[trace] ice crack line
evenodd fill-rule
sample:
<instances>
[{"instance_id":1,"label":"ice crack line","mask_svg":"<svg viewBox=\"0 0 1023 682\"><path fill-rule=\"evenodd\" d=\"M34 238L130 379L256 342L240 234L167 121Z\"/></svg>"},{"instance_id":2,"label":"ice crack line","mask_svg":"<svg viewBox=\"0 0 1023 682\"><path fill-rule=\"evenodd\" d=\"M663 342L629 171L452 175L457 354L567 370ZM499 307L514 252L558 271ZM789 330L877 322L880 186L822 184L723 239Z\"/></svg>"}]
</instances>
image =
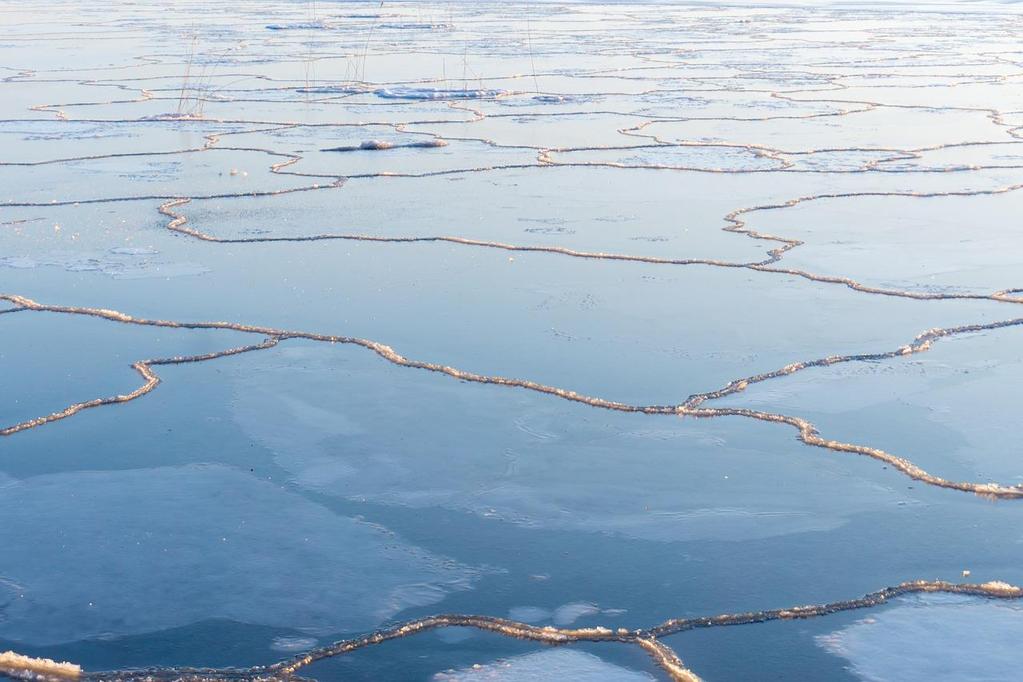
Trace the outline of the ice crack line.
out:
<instances>
[{"instance_id":1,"label":"ice crack line","mask_svg":"<svg viewBox=\"0 0 1023 682\"><path fill-rule=\"evenodd\" d=\"M511 638L558 646L579 642L600 642L633 645L642 648L667 677L675 682L698 682L702 679L684 664L675 651L659 638L692 630L753 624L782 620L804 620L847 611L875 608L902 596L921 593L946 593L1001 600L1015 600L1023 597L1023 589L1005 582L993 581L980 584L917 580L882 589L854 599L784 608L709 616L672 619L646 629L609 628L601 626L573 629L537 626L509 619L477 615L447 614L424 617L379 630L358 638L339 641L324 647L311 649L292 658L271 665L246 668L191 668L177 667L97 672L87 672L76 664L26 656L10 651L0 654L0 673L16 678L44 682L67 682L79 680L86 682L148 682L242 680L247 682L300 680L298 672L316 662L342 656L386 642L410 637L436 629L454 627L471 628Z\"/></svg>"},{"instance_id":2,"label":"ice crack line","mask_svg":"<svg viewBox=\"0 0 1023 682\"><path fill-rule=\"evenodd\" d=\"M162 380L153 370L153 366L193 363L202 362L219 358L274 347L280 338L271 336L263 342L204 354L189 356L178 356L137 361L131 367L145 380L142 385L129 393L95 399L71 404L63 410L39 417L5 428L0 428L0 436L5 436L70 417L85 409L132 401L154 390ZM14 312L11 310L3 310L2 312Z\"/></svg>"},{"instance_id":3,"label":"ice crack line","mask_svg":"<svg viewBox=\"0 0 1023 682\"><path fill-rule=\"evenodd\" d=\"M1023 498L1023 485L953 481L931 474L909 460L879 448L822 438L814 424L798 416L772 413L737 407L706 407L707 402L745 390L749 385L789 375L810 368L849 362L890 359L925 352L939 339L968 333L1023 326L1023 318L929 330L918 336L910 343L891 351L878 353L835 356L793 363L774 371L734 380L719 390L690 396L686 401L676 405L636 405L583 394L564 388L523 379L481 374L441 364L407 358L386 344L368 339L221 321L213 322L192 322L139 318L114 310L94 308L43 304L19 295L0 293L0 298L24 310L96 317L114 322L144 326L190 329L219 329L258 334L268 337L262 343L199 356L142 361L132 365L147 382L130 394L77 403L61 411L0 429L0 436L7 436L72 416L86 408L131 401L152 391L160 381L151 370L152 365L207 361L230 355L269 348L284 340L294 338L326 343L355 345L367 349L394 365L438 373L463 381L525 389L598 408L629 413L701 418L742 417L770 423L784 423L798 430L797 437L805 444L837 452L863 455L885 463L909 477L932 486L972 493L991 498L1010 499Z\"/></svg>"},{"instance_id":4,"label":"ice crack line","mask_svg":"<svg viewBox=\"0 0 1023 682\"><path fill-rule=\"evenodd\" d=\"M840 275L827 275L794 268L776 267L786 253L802 245L802 240L752 230L743 216L756 212L782 209L817 200L863 197L908 197L921 199L969 196L989 196L1009 193L1023 188L1022 183L989 190L965 190L923 193L870 191L808 195L783 202L736 209L725 216L724 231L744 235L749 238L781 244L767 252L767 258L757 262L740 262L703 258L683 258L677 259L616 253L583 251L560 246L529 246L455 236L431 235L384 236L355 233L324 233L292 236L220 237L189 226L187 216L174 210L191 202L187 197L170 199L159 206L157 211L170 219L166 226L168 230L210 243L243 244L328 241L332 240L386 243L414 243L445 242L459 245L522 252L545 253L584 259L621 261L660 265L688 266L693 265L742 269L800 277L817 283L840 285L861 293L917 300L982 300L1018 304L1023 303L1020 289L1005 289L986 294L917 291L874 286Z\"/></svg>"}]
</instances>

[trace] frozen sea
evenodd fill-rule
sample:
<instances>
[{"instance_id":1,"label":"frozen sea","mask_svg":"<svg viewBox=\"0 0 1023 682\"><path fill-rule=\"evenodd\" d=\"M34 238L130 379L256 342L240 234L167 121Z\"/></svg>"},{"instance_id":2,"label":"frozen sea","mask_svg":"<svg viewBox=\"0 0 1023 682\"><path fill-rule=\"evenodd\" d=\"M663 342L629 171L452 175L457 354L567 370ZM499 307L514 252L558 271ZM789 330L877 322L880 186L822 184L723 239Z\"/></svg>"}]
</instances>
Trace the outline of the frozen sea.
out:
<instances>
[{"instance_id":1,"label":"frozen sea","mask_svg":"<svg viewBox=\"0 0 1023 682\"><path fill-rule=\"evenodd\" d=\"M392 2L248 0L240 3L7 0L0 16L0 677L175 680L200 667L199 678L473 681L809 680L890 682L1015 681L1023 668L1023 602L1000 584L1023 585L1023 4L1008 2ZM496 617L520 636L462 625L407 632L293 669L266 666L438 614ZM656 634L682 661L674 671L637 643L664 621L745 612L776 613L762 622ZM838 602L920 579L933 587L805 619L771 610ZM80 665L81 672L32 667L8 652ZM558 647L537 640L569 632Z\"/></svg>"}]
</instances>

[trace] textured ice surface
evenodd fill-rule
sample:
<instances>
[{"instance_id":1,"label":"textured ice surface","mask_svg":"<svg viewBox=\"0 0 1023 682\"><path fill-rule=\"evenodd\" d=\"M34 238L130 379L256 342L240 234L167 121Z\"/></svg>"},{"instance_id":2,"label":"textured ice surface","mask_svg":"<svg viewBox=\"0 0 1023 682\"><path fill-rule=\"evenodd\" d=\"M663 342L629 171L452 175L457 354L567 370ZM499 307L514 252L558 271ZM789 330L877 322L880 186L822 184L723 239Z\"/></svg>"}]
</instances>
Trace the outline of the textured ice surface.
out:
<instances>
[{"instance_id":1,"label":"textured ice surface","mask_svg":"<svg viewBox=\"0 0 1023 682\"><path fill-rule=\"evenodd\" d=\"M661 146L626 149L596 150L579 150L552 154L553 160L558 163L581 164L606 164L621 167L641 168L645 167L734 171L779 169L783 166L781 161L756 154L754 150L724 147L691 147L666 145Z\"/></svg>"},{"instance_id":2,"label":"textured ice surface","mask_svg":"<svg viewBox=\"0 0 1023 682\"><path fill-rule=\"evenodd\" d=\"M569 649L555 649L474 666L463 669L435 674L431 679L435 682L482 682L491 680L505 682L529 682L556 679L568 682L636 682L656 679L648 674L629 670L606 662L591 654Z\"/></svg>"},{"instance_id":3,"label":"textured ice surface","mask_svg":"<svg viewBox=\"0 0 1023 682\"><path fill-rule=\"evenodd\" d=\"M272 173L271 165L287 160L286 156L257 151L211 149L204 152L192 152L177 156L159 155L125 158L90 159L71 161L59 166L0 167L0 184L3 188L0 203L71 203L91 199L140 198L186 196L194 189L200 187L199 195L214 195L271 191L314 184L307 179Z\"/></svg>"},{"instance_id":4,"label":"textured ice surface","mask_svg":"<svg viewBox=\"0 0 1023 682\"><path fill-rule=\"evenodd\" d=\"M38 299L96 303L142 316L200 320L242 319L279 327L358 336L385 342L407 356L488 374L523 377L606 398L644 404L681 402L691 393L718 388L737 376L776 369L798 359L901 346L926 328L1001 318L1005 311L999 304L961 301L922 302L882 297L865 309L860 295L843 287L821 287L803 279L731 269L693 267L650 269L639 264L559 257L545 254L519 254L447 244L325 243L234 245L220 250L216 268L200 277L141 278L130 289L99 273L74 273L89 280L88 291L54 288L56 269L6 269L12 288L25 290L31 280ZM294 306L296 292L323 300L323 307ZM466 289L462 283L486 276L489 287ZM595 367L620 368L610 372L594 372ZM505 310L491 319L496 304Z\"/></svg>"},{"instance_id":5,"label":"textured ice surface","mask_svg":"<svg viewBox=\"0 0 1023 682\"><path fill-rule=\"evenodd\" d=\"M279 484L219 465L57 474L10 482L0 488L0 512L6 521L0 528L0 574L6 595L0 637L34 645L140 633L216 618L326 633L369 629L410 607L437 603L450 591L469 589L477 572L409 544L379 526L341 516L281 488Z\"/></svg>"},{"instance_id":6,"label":"textured ice surface","mask_svg":"<svg viewBox=\"0 0 1023 682\"><path fill-rule=\"evenodd\" d=\"M977 111L898 109L874 109L847 114L839 125L834 116L799 120L784 118L762 121L714 121L654 122L641 131L652 139L668 142L681 142L697 140L761 145L785 151L809 151L825 148L917 148L952 142L1005 141L1004 130L993 126L987 114ZM837 139L835 133L839 128L841 132Z\"/></svg>"},{"instance_id":7,"label":"textured ice surface","mask_svg":"<svg viewBox=\"0 0 1023 682\"><path fill-rule=\"evenodd\" d=\"M438 120L458 122L473 119L472 113L453 109L440 101L384 101L371 105L366 103L325 100L298 93L298 97L283 101L273 98L251 100L245 96L202 99L202 115L206 121L240 121L263 124L344 124L385 123L396 124ZM178 94L170 92L160 97L138 98L134 100L104 100L100 97L87 101L62 104L58 107L63 116L73 121L113 122L126 120L152 122L181 123L178 107L182 100ZM195 94L186 95L186 114L197 109ZM239 113L240 106L244 106L244 115ZM47 118L54 118L52 112Z\"/></svg>"},{"instance_id":8,"label":"textured ice surface","mask_svg":"<svg viewBox=\"0 0 1023 682\"><path fill-rule=\"evenodd\" d=\"M1023 257L1017 248L1019 235L1016 217L1023 214L1023 190L980 196L917 197L913 196L872 197L851 197L810 201L785 211L765 211L747 216L752 229L781 234L806 242L785 258L789 265L813 271L846 275L874 285L932 291L986 293L1023 286Z\"/></svg>"},{"instance_id":9,"label":"textured ice surface","mask_svg":"<svg viewBox=\"0 0 1023 682\"><path fill-rule=\"evenodd\" d=\"M895 350L926 329L1018 317L1018 305L979 300L925 301L906 297L1023 290L1016 230L1019 192L992 193L1021 181L1023 120L1019 4L748 4L397 2L361 7L302 2L92 4L19 0L0 5L0 290L59 305L114 309L153 319L231 322L374 339L409 358L635 404L669 406L737 379L819 357ZM398 620L442 611L516 617L540 626L638 628L681 617L835 601L914 578L1023 582L1020 505L927 486L870 457L802 445L790 425L733 417L706 419L620 413L546 394L396 366L364 348L284 338L276 349L155 369L163 383L139 399L86 411L0 441L0 648L78 662L91 671L163 665L258 665ZM810 418L825 436L885 448L953 480L1018 482L1018 330L940 339L927 354L813 369L758 385L709 406L750 406ZM929 625L867 636L914 602L903 599L888 610L689 632L666 639L704 679L909 679L941 657L926 644L943 622L957 644L959 616L1011 632L1005 614L986 602L940 601ZM0 312L0 427L141 385L133 361L258 343L262 334L133 326L68 313ZM465 628L446 628L320 662L299 675L330 680L427 679L441 671L455 679L644 679L656 664L628 643L552 649ZM993 679L1016 664L992 649L1001 668L947 671ZM815 636L837 631L846 659L816 645Z\"/></svg>"},{"instance_id":10,"label":"textured ice surface","mask_svg":"<svg viewBox=\"0 0 1023 682\"><path fill-rule=\"evenodd\" d=\"M406 507L439 507L470 511L483 518L527 527L613 533L650 540L745 539L834 529L874 504L895 504L901 497L867 482L848 482L842 460L818 461L810 472L792 462L788 434L761 427L655 419L640 415L607 414L590 420L587 408L495 388L453 385L445 377L419 376L336 348L292 347L273 352L280 359L265 368L256 358L241 359L234 380L234 419L251 438L268 448L299 486L324 493ZM386 412L360 398L374 385L382 383L389 387L378 394ZM563 606L555 612L554 622L561 625L574 621ZM785 487L767 484L780 468L787 471ZM834 492L846 489L841 500Z\"/></svg>"},{"instance_id":11,"label":"textured ice surface","mask_svg":"<svg viewBox=\"0 0 1023 682\"><path fill-rule=\"evenodd\" d=\"M313 235L329 232L375 236L459 236L525 246L561 246L579 251L687 259L709 258L741 263L762 261L777 244L724 232L726 215L737 208L782 203L805 193L805 175L757 173L755 184L740 174L683 172L646 169L555 167L528 169L507 169L419 178L359 178L348 180L341 194L328 191L269 197L245 197L234 202L196 201L176 209L202 231L224 238L252 235L247 230L274 237ZM372 167L397 171L465 167L480 163L504 163L535 159L534 151L501 149L487 153L482 143L453 141L447 148L426 150L401 150L392 154L314 155L309 167L300 162L292 168L308 167L324 172L360 171ZM821 188L833 193L887 190L909 192L920 187L936 192L960 188L966 182L980 190L1002 187L1011 171L991 172L966 179L940 175L865 176L861 174L838 174L817 178ZM751 222L774 217L768 212L745 215ZM575 155L553 153L556 163ZM694 153L694 157L713 158L715 152ZM663 274L654 268L650 276Z\"/></svg>"},{"instance_id":12,"label":"textured ice surface","mask_svg":"<svg viewBox=\"0 0 1023 682\"><path fill-rule=\"evenodd\" d=\"M829 652L847 660L853 673L860 679L869 682L948 682L965 679L987 682L1009 682L1017 678L1023 659L1018 643L1023 630L1023 611L1018 604L1007 604L953 596L938 595L907 598L894 607L865 618L830 634L818 636L817 642Z\"/></svg>"},{"instance_id":13,"label":"textured ice surface","mask_svg":"<svg viewBox=\"0 0 1023 682\"><path fill-rule=\"evenodd\" d=\"M98 155L170 152L201 148L210 141L208 137L238 129L238 126L184 124L180 122L154 123L130 128L106 123L54 121L19 121L0 123L0 161L7 163L37 163L56 159ZM49 172L57 172L56 167L51 167Z\"/></svg>"},{"instance_id":14,"label":"textured ice surface","mask_svg":"<svg viewBox=\"0 0 1023 682\"><path fill-rule=\"evenodd\" d=\"M75 252L48 252L36 258L27 256L8 256L0 257L0 267L27 269L41 267L58 267L73 272L94 271L109 275L118 279L131 279L147 277L171 277L202 274L208 270L200 264L165 262L158 258L159 252L143 249L134 249L130 247L116 247L103 253Z\"/></svg>"},{"instance_id":15,"label":"textured ice surface","mask_svg":"<svg viewBox=\"0 0 1023 682\"><path fill-rule=\"evenodd\" d=\"M1019 405L1007 396L1023 379L1023 326L939 340L929 352L918 357L901 357L879 362L857 362L812 369L769 383L751 386L747 391L721 401L720 404L749 406L770 411L800 414L818 425L826 437L881 447L954 479L996 480L1023 484L1023 467L1017 451Z\"/></svg>"},{"instance_id":16,"label":"textured ice surface","mask_svg":"<svg viewBox=\"0 0 1023 682\"><path fill-rule=\"evenodd\" d=\"M146 277L166 277L200 274L209 270L213 262L201 254L184 248L180 241L169 239L164 226L168 220L156 211L161 200L150 201L28 206L0 206L0 265L6 273L15 268L42 269L60 268L67 272L93 272L123 279Z\"/></svg>"},{"instance_id":17,"label":"textured ice surface","mask_svg":"<svg viewBox=\"0 0 1023 682\"><path fill-rule=\"evenodd\" d=\"M644 120L638 115L625 115L614 113L583 113L561 117L548 117L527 113L522 113L514 116L490 117L477 121L447 121L436 123L417 123L409 125L407 129L413 131L438 133L447 139L482 138L499 145L510 146L525 146L541 148L575 147L588 145L605 146L626 146L643 143L650 140L623 135L622 130L634 127Z\"/></svg>"}]
</instances>

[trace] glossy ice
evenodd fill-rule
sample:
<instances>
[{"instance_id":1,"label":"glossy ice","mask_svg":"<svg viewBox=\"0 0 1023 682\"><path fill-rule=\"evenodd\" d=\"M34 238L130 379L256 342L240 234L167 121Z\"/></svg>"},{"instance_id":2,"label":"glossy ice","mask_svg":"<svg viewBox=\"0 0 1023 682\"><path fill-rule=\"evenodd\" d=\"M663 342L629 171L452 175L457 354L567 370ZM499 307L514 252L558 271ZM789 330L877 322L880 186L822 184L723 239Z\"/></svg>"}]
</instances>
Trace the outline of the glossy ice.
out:
<instances>
[{"instance_id":1,"label":"glossy ice","mask_svg":"<svg viewBox=\"0 0 1023 682\"><path fill-rule=\"evenodd\" d=\"M1023 474L1017 457L1023 285L1018 219L1023 167L1023 53L1018 46L1019 8L1011 4L738 6L614 3L97 3L15 1L0 8L0 523L0 653L0 674L58 676L69 670L18 655L74 661L89 671L153 668L162 680L199 665L202 674L351 680L956 679L1012 680L1022 661L1017 646L1022 579ZM743 611L730 628L688 619Z\"/></svg>"}]
</instances>

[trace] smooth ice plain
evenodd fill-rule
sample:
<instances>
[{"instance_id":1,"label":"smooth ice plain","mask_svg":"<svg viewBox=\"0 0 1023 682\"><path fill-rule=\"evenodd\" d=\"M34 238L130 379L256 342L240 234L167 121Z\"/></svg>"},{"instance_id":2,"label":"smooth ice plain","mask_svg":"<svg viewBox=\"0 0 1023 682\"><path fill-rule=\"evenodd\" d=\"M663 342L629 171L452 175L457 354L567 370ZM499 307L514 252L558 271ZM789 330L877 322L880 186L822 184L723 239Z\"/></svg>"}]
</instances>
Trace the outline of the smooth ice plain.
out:
<instances>
[{"instance_id":1,"label":"smooth ice plain","mask_svg":"<svg viewBox=\"0 0 1023 682\"><path fill-rule=\"evenodd\" d=\"M904 3L390 2L262 0L240 3L10 0L0 8L0 679L46 680L265 680L597 681L786 679L888 682L1016 681L1023 663L1023 461L1019 443L1023 369L1023 12L1015 2Z\"/></svg>"}]
</instances>

